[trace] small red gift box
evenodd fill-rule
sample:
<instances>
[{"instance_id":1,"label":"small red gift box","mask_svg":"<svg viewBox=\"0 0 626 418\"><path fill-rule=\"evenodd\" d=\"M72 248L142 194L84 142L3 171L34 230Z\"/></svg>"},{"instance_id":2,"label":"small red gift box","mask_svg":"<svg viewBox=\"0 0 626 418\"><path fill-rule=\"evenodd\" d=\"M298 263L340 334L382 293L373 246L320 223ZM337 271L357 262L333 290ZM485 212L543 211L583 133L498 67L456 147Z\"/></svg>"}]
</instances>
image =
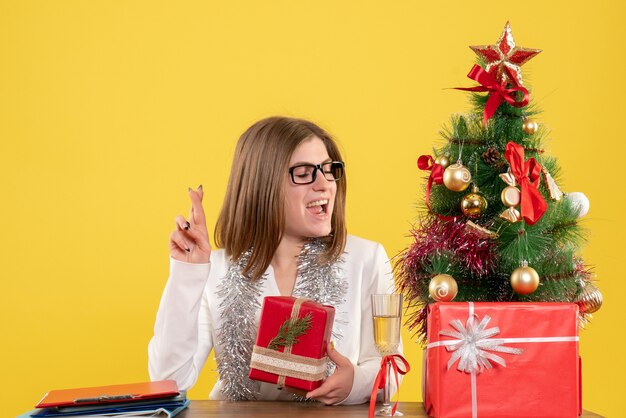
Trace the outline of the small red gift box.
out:
<instances>
[{"instance_id":1,"label":"small red gift box","mask_svg":"<svg viewBox=\"0 0 626 418\"><path fill-rule=\"evenodd\" d=\"M300 298L278 296L280 297L265 297L261 313L259 329L251 360L249 377L254 380L263 381L306 391L310 391L322 385L327 366L326 348L331 335L335 311L333 307L320 304L311 300ZM300 332L289 344L289 337L285 338L288 333L298 328Z\"/></svg>"},{"instance_id":2,"label":"small red gift box","mask_svg":"<svg viewBox=\"0 0 626 418\"><path fill-rule=\"evenodd\" d=\"M570 303L494 303L451 302L431 304L428 308L427 331L428 343L425 355L424 404L428 415L435 417L575 417L582 413L581 390L581 372L578 348L578 306Z\"/></svg>"}]
</instances>

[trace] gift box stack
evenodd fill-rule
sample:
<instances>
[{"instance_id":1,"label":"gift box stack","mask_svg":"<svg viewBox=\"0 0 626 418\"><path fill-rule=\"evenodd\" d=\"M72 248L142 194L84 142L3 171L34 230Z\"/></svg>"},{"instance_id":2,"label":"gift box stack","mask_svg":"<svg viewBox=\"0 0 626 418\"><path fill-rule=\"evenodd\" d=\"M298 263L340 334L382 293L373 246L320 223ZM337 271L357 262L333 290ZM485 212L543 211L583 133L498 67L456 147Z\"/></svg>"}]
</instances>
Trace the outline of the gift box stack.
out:
<instances>
[{"instance_id":1,"label":"gift box stack","mask_svg":"<svg viewBox=\"0 0 626 418\"><path fill-rule=\"evenodd\" d=\"M326 347L330 340L335 312L333 307L320 304L311 300L300 298L278 296L280 297L266 297L263 304L259 328L251 359L250 379L273 383L280 387L289 386L293 392L304 394L320 386L326 375L328 360L326 353Z\"/></svg>"},{"instance_id":2,"label":"gift box stack","mask_svg":"<svg viewBox=\"0 0 626 418\"><path fill-rule=\"evenodd\" d=\"M591 314L601 307L602 295L594 283L594 276L579 254L584 241L580 221L589 211L589 201L583 193L561 191L557 159L546 154L543 144L549 133L537 119L538 112L531 105L531 94L522 77L523 66L542 51L517 46L508 21L495 45L470 46L478 56L478 62L470 70L468 76L475 84L454 89L470 92L474 108L465 115L455 114L442 132L444 144L435 148L435 155L421 155L416 164L425 174L424 212L412 228L413 243L396 259L395 270L399 289L414 310L406 322L425 348L424 401L427 412L436 417L574 417L581 413L581 364L578 352L578 330L588 324Z\"/></svg>"}]
</instances>

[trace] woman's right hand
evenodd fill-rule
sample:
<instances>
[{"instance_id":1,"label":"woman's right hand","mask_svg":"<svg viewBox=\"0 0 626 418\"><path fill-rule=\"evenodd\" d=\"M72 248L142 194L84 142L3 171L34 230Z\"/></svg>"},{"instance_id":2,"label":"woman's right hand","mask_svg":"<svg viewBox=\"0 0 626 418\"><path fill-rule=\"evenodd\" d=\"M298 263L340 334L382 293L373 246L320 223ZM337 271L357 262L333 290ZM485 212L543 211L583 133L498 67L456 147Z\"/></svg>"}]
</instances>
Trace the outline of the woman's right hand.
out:
<instances>
[{"instance_id":1,"label":"woman's right hand","mask_svg":"<svg viewBox=\"0 0 626 418\"><path fill-rule=\"evenodd\" d=\"M191 210L188 222L181 214L175 218L176 230L171 233L169 244L171 257L176 260L191 263L208 263L210 259L211 247L209 242L205 216L202 204L203 192L201 184L196 190L189 188L189 196L191 200Z\"/></svg>"}]
</instances>

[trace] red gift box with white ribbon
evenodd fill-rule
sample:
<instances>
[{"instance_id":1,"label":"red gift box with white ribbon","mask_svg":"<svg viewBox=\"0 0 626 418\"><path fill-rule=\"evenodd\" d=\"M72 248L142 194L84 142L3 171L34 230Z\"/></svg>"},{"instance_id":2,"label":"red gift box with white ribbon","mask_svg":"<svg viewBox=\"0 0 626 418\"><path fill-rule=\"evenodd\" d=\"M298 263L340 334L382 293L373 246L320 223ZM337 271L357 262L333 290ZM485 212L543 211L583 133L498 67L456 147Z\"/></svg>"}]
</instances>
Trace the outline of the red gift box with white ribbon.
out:
<instances>
[{"instance_id":1,"label":"red gift box with white ribbon","mask_svg":"<svg viewBox=\"0 0 626 418\"><path fill-rule=\"evenodd\" d=\"M582 413L581 390L581 367L578 346L578 306L571 303L497 303L449 302L432 304L428 306L427 329L428 342L425 354L424 387L424 405L428 414L434 417L576 417Z\"/></svg>"},{"instance_id":2,"label":"red gift box with white ribbon","mask_svg":"<svg viewBox=\"0 0 626 418\"><path fill-rule=\"evenodd\" d=\"M278 296L264 298L258 333L251 360L249 378L276 384L280 387L286 386L303 391L310 391L320 386L325 378L328 365L327 346L330 340L334 320L335 310L332 306L323 305L308 299ZM296 327L301 332L292 339L293 331Z\"/></svg>"}]
</instances>

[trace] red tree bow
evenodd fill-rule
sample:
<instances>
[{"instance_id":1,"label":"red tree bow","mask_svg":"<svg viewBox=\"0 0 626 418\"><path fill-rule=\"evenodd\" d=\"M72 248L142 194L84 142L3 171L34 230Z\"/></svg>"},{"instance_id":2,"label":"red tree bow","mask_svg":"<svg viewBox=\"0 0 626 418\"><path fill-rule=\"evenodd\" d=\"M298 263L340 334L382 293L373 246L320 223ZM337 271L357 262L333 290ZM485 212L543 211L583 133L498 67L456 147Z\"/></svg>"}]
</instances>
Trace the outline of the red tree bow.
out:
<instances>
[{"instance_id":1,"label":"red tree bow","mask_svg":"<svg viewBox=\"0 0 626 418\"><path fill-rule=\"evenodd\" d=\"M494 78L493 75L487 72L481 66L474 65L468 74L469 78L478 82L481 86L466 88L455 88L459 90L478 92L489 92L489 97L485 106L483 123L486 127L488 121L495 113L497 109L504 100L511 105L517 107L523 107L528 104L530 95L526 88L519 86L507 89ZM524 95L522 101L516 101L512 94L517 91L521 91Z\"/></svg>"},{"instance_id":2,"label":"red tree bow","mask_svg":"<svg viewBox=\"0 0 626 418\"><path fill-rule=\"evenodd\" d=\"M419 169L427 171L431 171L428 181L426 192L425 201L428 208L431 213L432 209L430 205L430 195L433 183L440 185L443 184L443 176L445 169L441 165L434 162L434 158L429 155L423 155L418 158L417 163ZM437 214L434 215L445 221L453 220L454 217L445 216Z\"/></svg>"},{"instance_id":3,"label":"red tree bow","mask_svg":"<svg viewBox=\"0 0 626 418\"><path fill-rule=\"evenodd\" d=\"M434 158L429 155L423 155L418 158L417 163L419 169L427 171L431 171L428 181L426 192L426 203L429 209L431 210L429 200L433 182L438 185L443 184L443 177L444 169L441 165L434 162Z\"/></svg>"},{"instance_id":4,"label":"red tree bow","mask_svg":"<svg viewBox=\"0 0 626 418\"><path fill-rule=\"evenodd\" d=\"M379 372L375 380L370 399L369 418L374 416L377 394L379 389L384 389L387 377L389 364L391 366L395 379L397 390L399 394L399 380L398 375L404 375L410 371L410 366L407 360L401 354L394 354L392 355L384 356L381 361L381 364ZM397 399L392 408L392 416L395 414L398 402ZM396 359L402 363L405 369L400 368L396 362Z\"/></svg>"},{"instance_id":5,"label":"red tree bow","mask_svg":"<svg viewBox=\"0 0 626 418\"><path fill-rule=\"evenodd\" d=\"M537 190L541 179L540 174L542 168L533 157L524 162L524 148L513 142L509 142L506 147L505 158L509 163L511 172L520 186L521 190L521 214L527 224L534 225L543 215L547 209L547 204L541 193Z\"/></svg>"}]
</instances>

